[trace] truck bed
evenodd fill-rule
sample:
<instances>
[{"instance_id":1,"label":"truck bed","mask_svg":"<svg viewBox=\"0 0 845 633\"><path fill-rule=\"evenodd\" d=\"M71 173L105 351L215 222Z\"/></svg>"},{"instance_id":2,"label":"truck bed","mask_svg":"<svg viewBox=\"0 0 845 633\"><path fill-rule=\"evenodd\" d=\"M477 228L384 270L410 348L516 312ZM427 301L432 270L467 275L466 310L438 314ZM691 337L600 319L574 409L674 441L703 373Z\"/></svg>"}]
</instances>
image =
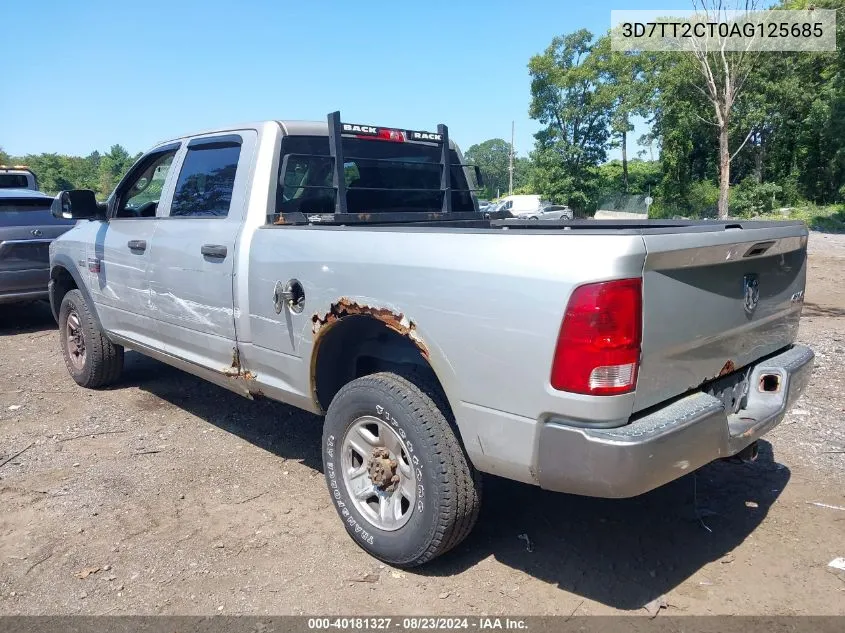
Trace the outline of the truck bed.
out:
<instances>
[{"instance_id":1,"label":"truck bed","mask_svg":"<svg viewBox=\"0 0 845 633\"><path fill-rule=\"evenodd\" d=\"M784 347L794 340L802 302L793 299L804 288L807 229L799 222L671 221L589 221L543 222L495 221L457 227L447 221L430 221L424 225L394 224L351 224L267 225L269 233L284 232L295 242L315 244L304 260L323 261L339 275L354 274L349 286L416 316L420 311L460 307L459 312L507 328L511 325L506 304L491 302L491 296L501 298L493 289L505 285L515 294L528 293L524 305L543 305L549 310L533 314L544 321L532 334L547 330L544 350L528 350L528 336L515 343L512 360L534 363L537 353L542 353L541 374L549 370L550 340L554 340L570 292L577 284L620 276L643 276L644 321L641 364L634 411L695 388L702 383ZM744 308L744 275L758 276L759 304L750 315ZM375 279L385 277L380 266L406 271L407 283L397 276L385 285ZM640 253L622 267L613 264L621 250ZM443 286L463 288L470 284L474 290L455 296ZM293 238L293 234L324 234L320 239ZM478 345L495 345L492 336L478 341ZM480 368L474 364L464 375L477 375ZM752 252L761 243L764 252Z\"/></svg>"}]
</instances>

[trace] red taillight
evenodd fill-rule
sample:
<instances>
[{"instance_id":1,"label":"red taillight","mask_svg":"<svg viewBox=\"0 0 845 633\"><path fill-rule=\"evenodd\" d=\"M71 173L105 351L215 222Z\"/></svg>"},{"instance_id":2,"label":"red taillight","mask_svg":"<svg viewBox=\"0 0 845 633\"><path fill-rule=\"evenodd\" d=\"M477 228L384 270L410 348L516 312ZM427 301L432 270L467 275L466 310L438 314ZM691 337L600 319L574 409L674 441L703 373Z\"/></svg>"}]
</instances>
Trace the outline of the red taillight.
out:
<instances>
[{"instance_id":1,"label":"red taillight","mask_svg":"<svg viewBox=\"0 0 845 633\"><path fill-rule=\"evenodd\" d=\"M378 136L380 139L385 140L396 142L405 142L405 135L403 131L391 129L383 129L379 129Z\"/></svg>"},{"instance_id":2,"label":"red taillight","mask_svg":"<svg viewBox=\"0 0 845 633\"><path fill-rule=\"evenodd\" d=\"M593 395L609 395L630 392L635 388L640 355L642 302L641 295L641 279L636 278L588 284L575 289L568 303L560 331L552 366L551 385L558 390Z\"/></svg>"}]
</instances>

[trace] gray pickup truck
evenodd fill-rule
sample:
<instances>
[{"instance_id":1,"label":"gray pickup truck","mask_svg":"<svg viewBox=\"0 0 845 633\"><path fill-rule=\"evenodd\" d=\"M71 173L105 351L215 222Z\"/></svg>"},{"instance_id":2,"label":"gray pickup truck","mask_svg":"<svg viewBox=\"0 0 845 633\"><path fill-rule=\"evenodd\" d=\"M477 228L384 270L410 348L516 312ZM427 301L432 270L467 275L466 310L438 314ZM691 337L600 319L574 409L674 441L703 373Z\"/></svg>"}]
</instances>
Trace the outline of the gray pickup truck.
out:
<instances>
[{"instance_id":1,"label":"gray pickup truck","mask_svg":"<svg viewBox=\"0 0 845 633\"><path fill-rule=\"evenodd\" d=\"M50 299L60 327L60 347L72 378L83 387L100 388L119 380L125 347L136 350L251 398L267 397L325 416L322 451L326 481L338 515L352 538L369 553L398 567L422 564L462 542L477 521L483 472L558 491L601 497L628 497L646 492L719 458L754 458L757 439L780 422L810 378L814 352L795 342L804 297L807 229L793 222L541 222L483 217L473 192L479 183L443 125L430 132L343 123L335 112L324 122L273 121L205 132L162 142L139 159L106 202L98 205L91 191L62 191L53 202L55 215L85 219L51 245Z\"/></svg>"},{"instance_id":2,"label":"gray pickup truck","mask_svg":"<svg viewBox=\"0 0 845 633\"><path fill-rule=\"evenodd\" d=\"M5 304L47 299L50 274L49 257L49 245L54 239L73 226L74 220L53 217L51 213L52 198L40 192L28 189L4 188L0 185L0 305Z\"/></svg>"}]
</instances>

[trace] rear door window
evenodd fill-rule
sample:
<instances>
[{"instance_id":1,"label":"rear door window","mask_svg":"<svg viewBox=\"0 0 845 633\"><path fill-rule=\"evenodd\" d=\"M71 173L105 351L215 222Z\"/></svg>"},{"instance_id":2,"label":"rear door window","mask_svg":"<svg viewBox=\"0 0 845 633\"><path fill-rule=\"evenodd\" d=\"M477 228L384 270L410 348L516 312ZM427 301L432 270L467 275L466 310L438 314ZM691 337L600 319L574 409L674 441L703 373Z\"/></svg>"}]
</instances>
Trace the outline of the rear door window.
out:
<instances>
[{"instance_id":1,"label":"rear door window","mask_svg":"<svg viewBox=\"0 0 845 633\"><path fill-rule=\"evenodd\" d=\"M219 142L204 142L195 146L189 145L178 179L170 211L170 217L216 217L225 218L229 213L240 154L241 144L236 141L221 141Z\"/></svg>"}]
</instances>

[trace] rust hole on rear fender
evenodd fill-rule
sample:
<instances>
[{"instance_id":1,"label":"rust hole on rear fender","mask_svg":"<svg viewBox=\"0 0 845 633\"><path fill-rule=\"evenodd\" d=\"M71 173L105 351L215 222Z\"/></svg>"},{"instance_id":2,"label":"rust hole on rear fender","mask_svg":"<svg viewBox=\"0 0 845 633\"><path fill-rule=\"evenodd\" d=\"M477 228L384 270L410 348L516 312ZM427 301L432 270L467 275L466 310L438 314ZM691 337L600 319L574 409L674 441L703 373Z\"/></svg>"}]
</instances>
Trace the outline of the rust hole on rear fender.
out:
<instances>
[{"instance_id":1,"label":"rust hole on rear fender","mask_svg":"<svg viewBox=\"0 0 845 633\"><path fill-rule=\"evenodd\" d=\"M397 333L410 339L420 351L423 357L429 361L429 350L417 332L415 323L402 313L387 308L370 306L358 303L346 297L341 297L338 301L332 304L328 313L322 315L316 314L312 315L312 332L315 338L315 348L318 339L333 325L346 316L363 315L372 317L383 323L390 329Z\"/></svg>"},{"instance_id":2,"label":"rust hole on rear fender","mask_svg":"<svg viewBox=\"0 0 845 633\"><path fill-rule=\"evenodd\" d=\"M389 308L368 305L357 302L347 297L341 297L335 303L331 304L329 311L323 314L317 313L312 315L313 348L311 354L311 366L310 370L312 390L312 395L315 402L319 403L316 387L317 383L317 361L320 354L320 348L328 332L345 317L354 316L368 316L380 322L392 331L406 338L414 344L426 362L430 361L429 349L417 331L416 324L403 313Z\"/></svg>"}]
</instances>

